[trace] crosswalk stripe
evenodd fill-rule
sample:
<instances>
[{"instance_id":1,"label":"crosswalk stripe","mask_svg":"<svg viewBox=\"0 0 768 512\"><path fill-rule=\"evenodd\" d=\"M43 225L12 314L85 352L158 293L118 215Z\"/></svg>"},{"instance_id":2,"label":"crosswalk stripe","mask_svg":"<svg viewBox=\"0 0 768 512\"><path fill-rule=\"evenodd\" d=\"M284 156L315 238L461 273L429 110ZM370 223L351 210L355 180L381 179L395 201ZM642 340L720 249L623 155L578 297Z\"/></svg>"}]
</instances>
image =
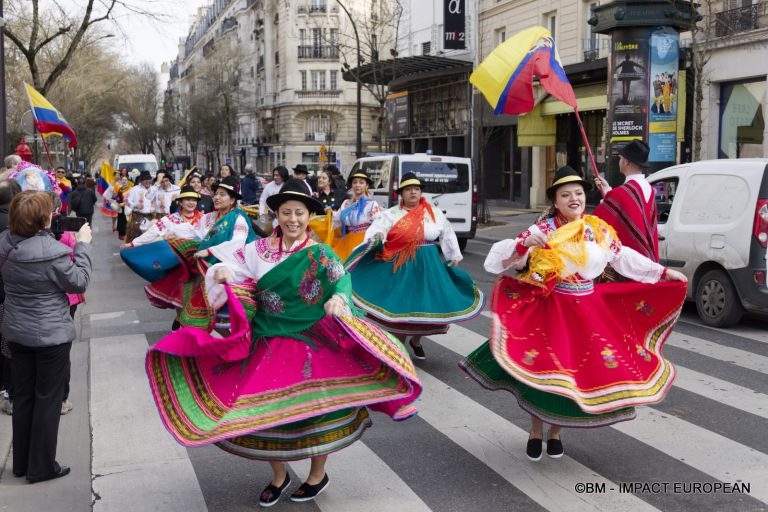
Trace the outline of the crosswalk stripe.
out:
<instances>
[{"instance_id":1,"label":"crosswalk stripe","mask_svg":"<svg viewBox=\"0 0 768 512\"><path fill-rule=\"evenodd\" d=\"M528 437L528 433L424 371L419 371L424 390L417 404L419 416L452 441L466 450L532 499L548 510L590 511L615 510L652 511L657 509L629 493L579 494L574 491L576 484L587 482L604 484L608 487L617 487L611 481L602 477L589 468L566 456L556 461L550 461L546 456L538 463L529 462L524 454L524 447Z\"/></svg>"},{"instance_id":2,"label":"crosswalk stripe","mask_svg":"<svg viewBox=\"0 0 768 512\"><path fill-rule=\"evenodd\" d=\"M638 418L632 421L617 424L612 427L641 441L707 474L725 482L739 481L755 484L765 478L765 469L768 465L768 456L713 432L665 413L649 408L638 408ZM675 365L679 372L675 385L708 398L766 418L766 395ZM484 337L458 325L452 325L447 334L429 337L449 350L465 355L484 341ZM765 501L768 497L768 488L756 493L756 485L752 485L752 497Z\"/></svg>"},{"instance_id":3,"label":"crosswalk stripe","mask_svg":"<svg viewBox=\"0 0 768 512\"><path fill-rule=\"evenodd\" d=\"M666 413L650 408L637 408L638 416L636 420L617 424L612 427L714 478L727 483L743 482L751 485L750 496L768 504L768 486L764 485L768 463L768 455Z\"/></svg>"},{"instance_id":4,"label":"crosswalk stripe","mask_svg":"<svg viewBox=\"0 0 768 512\"><path fill-rule=\"evenodd\" d=\"M207 512L207 507L194 470L184 447L174 442L162 425L152 399L143 365L148 341L143 334L90 339L92 453L93 493L101 498L94 500L93 510L124 510L127 505L124 498L131 496L131 510L156 510L160 508L167 512Z\"/></svg>"},{"instance_id":5,"label":"crosswalk stripe","mask_svg":"<svg viewBox=\"0 0 768 512\"><path fill-rule=\"evenodd\" d=\"M392 511L407 512L429 512L430 509L391 468L369 448L364 444L365 436L362 442L357 442L346 448L333 454L331 458L333 467L343 468L343 473L339 472L337 477L332 477L330 484L333 491L322 494L314 501L321 510L329 512L388 512ZM305 460L290 463L291 467L300 475L308 475L310 462ZM353 478L345 477L352 474Z\"/></svg>"}]
</instances>

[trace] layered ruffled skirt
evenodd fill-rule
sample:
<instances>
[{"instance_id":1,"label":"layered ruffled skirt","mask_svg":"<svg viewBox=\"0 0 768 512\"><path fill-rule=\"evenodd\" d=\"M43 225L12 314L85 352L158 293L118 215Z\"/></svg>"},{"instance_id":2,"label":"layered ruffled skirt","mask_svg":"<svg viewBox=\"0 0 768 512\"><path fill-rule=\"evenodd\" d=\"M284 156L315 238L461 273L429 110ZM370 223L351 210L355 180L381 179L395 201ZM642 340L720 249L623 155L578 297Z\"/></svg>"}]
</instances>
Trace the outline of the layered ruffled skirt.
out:
<instances>
[{"instance_id":1,"label":"layered ruffled skirt","mask_svg":"<svg viewBox=\"0 0 768 512\"><path fill-rule=\"evenodd\" d=\"M187 446L199 446L213 443L230 452L256 460L293 460L330 453L354 442L370 424L367 408L387 414L396 420L406 419L416 413L413 403L422 390L414 368L402 344L389 334L362 319L354 317L324 317L298 339L289 337L262 338L251 341L248 321L244 318L242 307L230 291L229 308L233 334L226 338L216 338L199 329L185 327L167 336L150 349L146 358L146 368L152 392L163 423L177 441Z\"/></svg>"},{"instance_id":2,"label":"layered ruffled skirt","mask_svg":"<svg viewBox=\"0 0 768 512\"><path fill-rule=\"evenodd\" d=\"M370 318L390 332L407 335L424 335L445 333L450 323L468 320L479 314L483 306L483 295L468 273L443 261L435 244L429 243L417 248L414 259L406 262L395 271L392 262L385 261L377 257L382 245L372 242L355 250L344 265L352 275L353 299L355 305L365 311Z\"/></svg>"},{"instance_id":3,"label":"layered ruffled skirt","mask_svg":"<svg viewBox=\"0 0 768 512\"><path fill-rule=\"evenodd\" d=\"M458 365L482 385L493 390L503 389L513 393L524 410L548 423L570 427L596 427L634 418L634 406L657 403L662 400L673 383L675 371L671 363L662 357L662 348L680 313L685 298L686 284L679 282L667 282L651 285L632 282L600 284L594 287L590 281L557 285L551 292L504 275L497 280L492 297L492 338L461 361Z\"/></svg>"}]
</instances>

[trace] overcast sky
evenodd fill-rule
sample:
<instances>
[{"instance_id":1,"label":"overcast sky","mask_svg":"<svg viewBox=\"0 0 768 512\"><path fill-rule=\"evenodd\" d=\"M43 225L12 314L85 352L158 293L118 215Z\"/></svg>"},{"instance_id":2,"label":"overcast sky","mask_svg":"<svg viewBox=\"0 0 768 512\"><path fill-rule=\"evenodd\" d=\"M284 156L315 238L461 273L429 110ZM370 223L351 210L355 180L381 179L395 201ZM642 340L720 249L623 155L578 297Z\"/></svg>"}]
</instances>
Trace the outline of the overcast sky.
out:
<instances>
[{"instance_id":1,"label":"overcast sky","mask_svg":"<svg viewBox=\"0 0 768 512\"><path fill-rule=\"evenodd\" d=\"M132 64L150 63L158 72L162 63L173 60L178 55L178 41L187 35L190 25L190 18L196 11L198 6L210 4L210 0L153 0L147 7L153 11L166 17L161 21L153 21L138 15L123 15L117 20L126 35L116 33L115 48L119 54Z\"/></svg>"}]
</instances>

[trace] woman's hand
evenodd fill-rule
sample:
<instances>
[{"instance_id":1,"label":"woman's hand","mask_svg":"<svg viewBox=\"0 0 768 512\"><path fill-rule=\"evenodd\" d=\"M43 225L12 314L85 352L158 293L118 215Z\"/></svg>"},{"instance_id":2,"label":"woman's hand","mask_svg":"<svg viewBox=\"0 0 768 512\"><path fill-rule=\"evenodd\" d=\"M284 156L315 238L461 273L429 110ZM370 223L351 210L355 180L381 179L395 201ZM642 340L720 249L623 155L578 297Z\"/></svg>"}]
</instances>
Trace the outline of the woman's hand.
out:
<instances>
[{"instance_id":1,"label":"woman's hand","mask_svg":"<svg viewBox=\"0 0 768 512\"><path fill-rule=\"evenodd\" d=\"M666 271L661 280L666 281L679 281L686 282L688 281L686 276L680 272L675 270L670 269L666 269Z\"/></svg>"},{"instance_id":2,"label":"woman's hand","mask_svg":"<svg viewBox=\"0 0 768 512\"><path fill-rule=\"evenodd\" d=\"M76 242L90 243L92 239L92 231L90 226L88 223L84 223L78 231L75 236Z\"/></svg>"},{"instance_id":3,"label":"woman's hand","mask_svg":"<svg viewBox=\"0 0 768 512\"><path fill-rule=\"evenodd\" d=\"M449 266L453 267L457 267L459 263L459 260L454 259L449 261Z\"/></svg>"},{"instance_id":4,"label":"woman's hand","mask_svg":"<svg viewBox=\"0 0 768 512\"><path fill-rule=\"evenodd\" d=\"M196 259L200 259L205 258L211 255L211 251L209 249L205 249L194 253L193 257Z\"/></svg>"},{"instance_id":5,"label":"woman's hand","mask_svg":"<svg viewBox=\"0 0 768 512\"><path fill-rule=\"evenodd\" d=\"M337 296L334 296L324 304L324 308L327 315L338 316L348 314L349 309L348 306L344 300Z\"/></svg>"},{"instance_id":6,"label":"woman's hand","mask_svg":"<svg viewBox=\"0 0 768 512\"><path fill-rule=\"evenodd\" d=\"M526 247L545 247L548 242L547 238L544 234L540 233L533 233L524 240L523 239L522 244Z\"/></svg>"},{"instance_id":7,"label":"woman's hand","mask_svg":"<svg viewBox=\"0 0 768 512\"><path fill-rule=\"evenodd\" d=\"M232 273L230 269L226 267L219 267L214 270L213 278L216 283L224 283L229 282L232 278Z\"/></svg>"}]
</instances>

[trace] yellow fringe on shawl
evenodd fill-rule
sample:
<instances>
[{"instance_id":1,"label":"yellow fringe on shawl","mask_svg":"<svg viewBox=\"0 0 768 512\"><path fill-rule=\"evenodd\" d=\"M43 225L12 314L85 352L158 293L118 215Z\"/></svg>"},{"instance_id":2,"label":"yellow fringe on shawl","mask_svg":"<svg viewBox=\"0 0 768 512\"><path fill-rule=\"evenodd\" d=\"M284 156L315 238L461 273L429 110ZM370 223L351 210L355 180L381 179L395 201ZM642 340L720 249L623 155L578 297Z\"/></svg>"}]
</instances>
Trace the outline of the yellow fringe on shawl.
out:
<instances>
[{"instance_id":1,"label":"yellow fringe on shawl","mask_svg":"<svg viewBox=\"0 0 768 512\"><path fill-rule=\"evenodd\" d=\"M321 241L329 246L333 244L334 234L332 210L328 208L325 215L313 217L309 222L309 227L317 236Z\"/></svg>"},{"instance_id":2,"label":"yellow fringe on shawl","mask_svg":"<svg viewBox=\"0 0 768 512\"><path fill-rule=\"evenodd\" d=\"M566 267L565 259L572 261L578 266L586 265L588 255L584 239L584 232L587 225L591 228L597 244L607 249L606 243L617 239L614 229L599 217L587 215L579 219L565 224L549 235L547 247L534 247L529 255L528 268L518 276L518 279L534 285L546 288L548 283L554 279L567 280L563 273Z\"/></svg>"}]
</instances>

